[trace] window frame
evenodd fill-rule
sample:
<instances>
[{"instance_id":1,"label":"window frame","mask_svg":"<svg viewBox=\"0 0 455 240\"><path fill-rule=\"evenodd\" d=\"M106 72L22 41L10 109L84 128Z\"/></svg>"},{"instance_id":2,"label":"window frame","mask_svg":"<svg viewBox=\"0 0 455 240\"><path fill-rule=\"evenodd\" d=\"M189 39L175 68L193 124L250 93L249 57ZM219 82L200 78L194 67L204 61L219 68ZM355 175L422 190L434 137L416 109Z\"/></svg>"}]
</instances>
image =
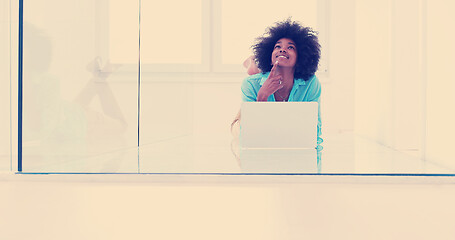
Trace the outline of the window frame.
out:
<instances>
[{"instance_id":1,"label":"window frame","mask_svg":"<svg viewBox=\"0 0 455 240\"><path fill-rule=\"evenodd\" d=\"M221 42L222 30L222 0L201 0L202 8L202 38L201 47L202 51L201 55L202 59L201 63L197 64L141 64L140 71L145 74L178 73L191 73L195 74L202 73L208 73L212 74L223 73L237 74L246 72L241 63L237 64L222 64L222 46ZM320 63L320 67L316 74L320 77L327 79L329 72L329 32L330 34L329 18L330 0L317 0L318 9L317 20L318 23L317 30L323 34L319 38L322 47ZM106 7L109 1L96 1L97 11L101 13L95 24L98 33L97 42L98 55L109 59L109 42L108 25L109 13ZM125 73L138 72L139 59L137 64L124 64L119 72ZM137 30L139 35L140 29Z\"/></svg>"}]
</instances>

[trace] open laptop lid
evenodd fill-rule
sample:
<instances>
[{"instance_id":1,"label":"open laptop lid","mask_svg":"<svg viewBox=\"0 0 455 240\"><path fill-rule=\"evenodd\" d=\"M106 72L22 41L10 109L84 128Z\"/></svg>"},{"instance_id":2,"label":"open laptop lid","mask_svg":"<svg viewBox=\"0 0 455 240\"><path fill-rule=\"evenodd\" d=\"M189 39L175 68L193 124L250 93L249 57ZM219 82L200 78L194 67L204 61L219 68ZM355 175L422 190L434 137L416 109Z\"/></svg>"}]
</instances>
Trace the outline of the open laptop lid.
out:
<instances>
[{"instance_id":1,"label":"open laptop lid","mask_svg":"<svg viewBox=\"0 0 455 240\"><path fill-rule=\"evenodd\" d=\"M241 120L240 143L241 148L247 148L258 149L262 148L305 149L314 149L317 145L318 102L243 102L241 109Z\"/></svg>"}]
</instances>

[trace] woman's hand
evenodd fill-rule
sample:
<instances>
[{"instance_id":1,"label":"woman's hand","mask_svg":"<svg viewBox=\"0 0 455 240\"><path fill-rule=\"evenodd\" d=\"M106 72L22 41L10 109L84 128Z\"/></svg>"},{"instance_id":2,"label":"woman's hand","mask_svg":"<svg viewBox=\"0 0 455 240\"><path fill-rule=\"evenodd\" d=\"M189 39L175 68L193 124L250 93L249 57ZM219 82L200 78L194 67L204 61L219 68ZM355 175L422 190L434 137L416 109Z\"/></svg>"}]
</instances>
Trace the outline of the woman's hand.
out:
<instances>
[{"instance_id":1,"label":"woman's hand","mask_svg":"<svg viewBox=\"0 0 455 240\"><path fill-rule=\"evenodd\" d=\"M257 96L257 101L267 101L268 97L273 94L278 90L282 88L283 88L282 80L282 76L281 75L277 73L276 68L278 64L278 60L272 68L268 77L261 88L260 89Z\"/></svg>"}]
</instances>

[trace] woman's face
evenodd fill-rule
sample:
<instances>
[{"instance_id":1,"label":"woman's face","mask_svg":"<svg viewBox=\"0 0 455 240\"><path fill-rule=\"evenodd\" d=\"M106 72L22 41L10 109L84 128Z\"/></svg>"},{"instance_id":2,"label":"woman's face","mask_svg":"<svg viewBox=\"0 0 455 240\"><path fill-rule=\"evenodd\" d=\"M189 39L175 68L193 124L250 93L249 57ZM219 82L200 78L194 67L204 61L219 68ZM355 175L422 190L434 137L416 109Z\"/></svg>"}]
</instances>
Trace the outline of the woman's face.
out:
<instances>
[{"instance_id":1,"label":"woman's face","mask_svg":"<svg viewBox=\"0 0 455 240\"><path fill-rule=\"evenodd\" d=\"M272 61L272 65L275 64L278 60L278 66L283 67L294 67L296 63L297 59L297 51L295 42L293 40L286 38L280 38L276 43L273 50L271 60Z\"/></svg>"}]
</instances>

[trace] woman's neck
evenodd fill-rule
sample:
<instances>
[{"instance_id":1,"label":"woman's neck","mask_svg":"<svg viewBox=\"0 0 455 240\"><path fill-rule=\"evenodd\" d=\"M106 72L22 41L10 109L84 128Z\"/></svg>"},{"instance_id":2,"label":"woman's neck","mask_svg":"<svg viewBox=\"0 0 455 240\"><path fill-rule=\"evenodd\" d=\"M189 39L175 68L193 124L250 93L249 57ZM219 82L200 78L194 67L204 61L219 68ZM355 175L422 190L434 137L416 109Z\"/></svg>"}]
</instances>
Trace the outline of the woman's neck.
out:
<instances>
[{"instance_id":1,"label":"woman's neck","mask_svg":"<svg viewBox=\"0 0 455 240\"><path fill-rule=\"evenodd\" d=\"M286 90L288 90L292 88L294 81L294 73L295 69L293 68L285 68L277 66L276 71L277 74L282 76L282 80L284 85L283 89Z\"/></svg>"}]
</instances>

